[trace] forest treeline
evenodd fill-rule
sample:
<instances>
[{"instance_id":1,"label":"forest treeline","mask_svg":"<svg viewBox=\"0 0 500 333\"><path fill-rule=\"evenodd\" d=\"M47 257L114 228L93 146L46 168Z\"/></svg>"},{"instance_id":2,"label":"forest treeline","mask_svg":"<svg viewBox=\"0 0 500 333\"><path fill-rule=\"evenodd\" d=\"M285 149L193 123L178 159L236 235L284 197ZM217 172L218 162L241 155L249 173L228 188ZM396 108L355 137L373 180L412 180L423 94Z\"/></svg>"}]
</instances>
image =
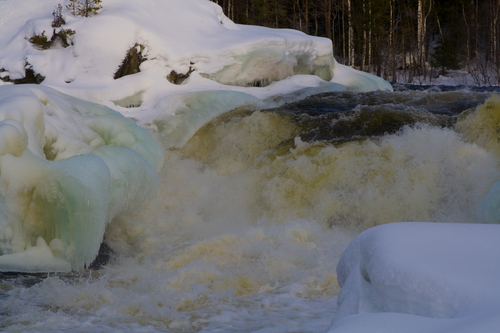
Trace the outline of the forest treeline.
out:
<instances>
[{"instance_id":1,"label":"forest treeline","mask_svg":"<svg viewBox=\"0 0 500 333\"><path fill-rule=\"evenodd\" d=\"M339 62L373 73L393 82L421 80L437 76L451 70L464 69L470 73L478 85L500 85L500 0L212 0L222 7L226 15L236 23L296 29L308 34L332 39L335 57Z\"/></svg>"}]
</instances>

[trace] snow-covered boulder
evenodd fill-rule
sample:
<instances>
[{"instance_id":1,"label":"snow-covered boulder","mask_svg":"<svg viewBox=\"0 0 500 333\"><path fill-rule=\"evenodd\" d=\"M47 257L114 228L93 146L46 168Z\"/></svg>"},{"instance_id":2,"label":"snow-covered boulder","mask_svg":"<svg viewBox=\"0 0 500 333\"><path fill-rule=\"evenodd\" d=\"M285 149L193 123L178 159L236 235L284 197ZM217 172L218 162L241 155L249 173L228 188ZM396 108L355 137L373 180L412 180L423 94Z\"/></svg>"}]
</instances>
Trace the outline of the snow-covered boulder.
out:
<instances>
[{"instance_id":1,"label":"snow-covered boulder","mask_svg":"<svg viewBox=\"0 0 500 333\"><path fill-rule=\"evenodd\" d=\"M395 223L372 228L358 235L347 247L337 267L338 281L342 288L338 298L338 311L329 332L442 332L495 332L500 326L500 286L497 279L500 274L500 225L425 223Z\"/></svg>"}]
</instances>

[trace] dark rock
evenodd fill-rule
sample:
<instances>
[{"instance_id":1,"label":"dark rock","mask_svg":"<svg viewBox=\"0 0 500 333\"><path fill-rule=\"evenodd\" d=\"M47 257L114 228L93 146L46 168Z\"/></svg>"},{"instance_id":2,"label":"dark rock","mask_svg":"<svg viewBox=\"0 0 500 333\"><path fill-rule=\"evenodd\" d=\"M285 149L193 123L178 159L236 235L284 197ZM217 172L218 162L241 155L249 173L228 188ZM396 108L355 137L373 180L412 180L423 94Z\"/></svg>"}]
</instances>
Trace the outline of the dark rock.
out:
<instances>
[{"instance_id":1,"label":"dark rock","mask_svg":"<svg viewBox=\"0 0 500 333\"><path fill-rule=\"evenodd\" d=\"M107 265L110 260L112 255L114 253L112 249L103 242L100 247L99 250L97 257L94 260L89 266L89 269L96 270L98 270Z\"/></svg>"},{"instance_id":2,"label":"dark rock","mask_svg":"<svg viewBox=\"0 0 500 333\"><path fill-rule=\"evenodd\" d=\"M182 73L178 73L174 70L173 69L167 77L167 80L172 83L177 85L181 84L189 77L192 72L194 72L194 70L190 65L188 72L184 74Z\"/></svg>"},{"instance_id":3,"label":"dark rock","mask_svg":"<svg viewBox=\"0 0 500 333\"><path fill-rule=\"evenodd\" d=\"M30 67L29 67L25 69L25 76L24 78L11 80L9 76L6 76L0 79L3 81L6 82L11 82L15 84L39 84L44 81L45 77L39 74L34 72L34 70ZM0 72L4 72L5 70L0 68Z\"/></svg>"},{"instance_id":4,"label":"dark rock","mask_svg":"<svg viewBox=\"0 0 500 333\"><path fill-rule=\"evenodd\" d=\"M144 46L136 43L133 47L128 50L126 55L120 66L114 75L114 79L120 78L124 76L134 74L140 72L140 68L141 63L148 59L142 56L142 51L144 50ZM136 50L139 48L140 51Z\"/></svg>"}]
</instances>

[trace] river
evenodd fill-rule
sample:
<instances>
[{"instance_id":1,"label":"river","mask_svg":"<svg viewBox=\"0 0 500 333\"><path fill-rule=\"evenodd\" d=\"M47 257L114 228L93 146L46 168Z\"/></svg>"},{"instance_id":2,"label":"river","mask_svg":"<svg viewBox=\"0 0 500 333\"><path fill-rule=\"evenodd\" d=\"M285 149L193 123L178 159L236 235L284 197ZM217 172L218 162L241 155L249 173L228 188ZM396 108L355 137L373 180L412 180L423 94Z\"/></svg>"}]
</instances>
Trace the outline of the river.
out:
<instances>
[{"instance_id":1,"label":"river","mask_svg":"<svg viewBox=\"0 0 500 333\"><path fill-rule=\"evenodd\" d=\"M101 268L76 274L0 274L0 330L13 332L324 332L334 316L339 288L336 279L336 264L349 241L361 231L379 224L402 221L476 222L476 204L500 178L497 129L500 124L500 99L493 97L484 108L476 109L494 94L495 88L479 88L395 85L395 92L341 92L320 94L273 109L256 111L236 110L218 117L202 128L180 149L166 150L159 193L156 198L110 223L106 229L105 242L111 250L109 262Z\"/></svg>"}]
</instances>

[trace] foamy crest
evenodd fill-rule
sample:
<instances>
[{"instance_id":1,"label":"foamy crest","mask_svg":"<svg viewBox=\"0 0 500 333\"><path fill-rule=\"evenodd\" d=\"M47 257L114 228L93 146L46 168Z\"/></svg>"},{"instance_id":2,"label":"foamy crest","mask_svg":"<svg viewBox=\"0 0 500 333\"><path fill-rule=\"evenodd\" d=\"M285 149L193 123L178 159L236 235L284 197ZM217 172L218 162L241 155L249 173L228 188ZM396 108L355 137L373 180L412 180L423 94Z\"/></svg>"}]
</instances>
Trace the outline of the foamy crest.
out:
<instances>
[{"instance_id":1,"label":"foamy crest","mask_svg":"<svg viewBox=\"0 0 500 333\"><path fill-rule=\"evenodd\" d=\"M243 211L249 212L255 220L277 223L302 218L320 221L326 225L358 226L363 229L378 224L399 221L450 221L475 222L474 206L498 177L497 160L494 156L476 145L464 142L458 134L450 130L424 125L403 128L400 132L373 140L354 141L339 145L333 145L322 142L303 143L297 136L301 129L286 116L265 112L257 112L246 116L238 115L231 119L210 123L210 131L206 128L198 133L184 148L182 153L203 162L202 166L230 180L227 184L240 184L241 190L230 191L233 187L224 185L232 201L244 195L248 204ZM212 191L212 195L226 196Z\"/></svg>"},{"instance_id":2,"label":"foamy crest","mask_svg":"<svg viewBox=\"0 0 500 333\"><path fill-rule=\"evenodd\" d=\"M500 144L498 138L498 129L500 126L500 97L496 94L491 97L483 104L477 107L475 110L473 109L461 116L455 127L458 131L462 133L465 140L475 143L493 153L498 157L500 157Z\"/></svg>"}]
</instances>

